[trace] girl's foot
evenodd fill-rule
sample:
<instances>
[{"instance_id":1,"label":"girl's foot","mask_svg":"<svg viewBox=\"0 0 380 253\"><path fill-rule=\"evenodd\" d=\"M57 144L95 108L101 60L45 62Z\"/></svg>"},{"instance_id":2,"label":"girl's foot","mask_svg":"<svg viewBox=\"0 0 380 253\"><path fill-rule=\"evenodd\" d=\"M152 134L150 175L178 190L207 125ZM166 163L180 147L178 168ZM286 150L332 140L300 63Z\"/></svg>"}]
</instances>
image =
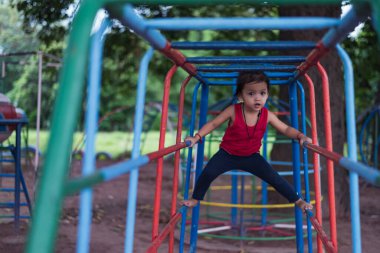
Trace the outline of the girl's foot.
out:
<instances>
[{"instance_id":1,"label":"girl's foot","mask_svg":"<svg viewBox=\"0 0 380 253\"><path fill-rule=\"evenodd\" d=\"M312 210L313 208L314 207L310 204L306 202L302 199L301 198L294 203L304 212L306 212L306 210Z\"/></svg>"},{"instance_id":2,"label":"girl's foot","mask_svg":"<svg viewBox=\"0 0 380 253\"><path fill-rule=\"evenodd\" d=\"M191 199L187 200L184 200L180 202L181 204L181 205L189 207L193 207L197 205L199 201L195 199Z\"/></svg>"}]
</instances>

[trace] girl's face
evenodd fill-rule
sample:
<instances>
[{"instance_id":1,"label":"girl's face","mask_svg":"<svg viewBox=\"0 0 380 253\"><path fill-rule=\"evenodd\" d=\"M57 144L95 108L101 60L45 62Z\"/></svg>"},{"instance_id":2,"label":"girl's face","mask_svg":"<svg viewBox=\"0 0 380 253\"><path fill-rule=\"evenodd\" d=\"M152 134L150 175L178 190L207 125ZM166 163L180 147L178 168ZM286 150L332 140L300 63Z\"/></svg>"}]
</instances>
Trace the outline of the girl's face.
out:
<instances>
[{"instance_id":1,"label":"girl's face","mask_svg":"<svg viewBox=\"0 0 380 253\"><path fill-rule=\"evenodd\" d=\"M239 97L242 99L247 109L255 111L259 111L264 107L269 94L268 95L268 90L267 86L269 86L264 82L258 82L256 83L249 83L245 84Z\"/></svg>"}]
</instances>

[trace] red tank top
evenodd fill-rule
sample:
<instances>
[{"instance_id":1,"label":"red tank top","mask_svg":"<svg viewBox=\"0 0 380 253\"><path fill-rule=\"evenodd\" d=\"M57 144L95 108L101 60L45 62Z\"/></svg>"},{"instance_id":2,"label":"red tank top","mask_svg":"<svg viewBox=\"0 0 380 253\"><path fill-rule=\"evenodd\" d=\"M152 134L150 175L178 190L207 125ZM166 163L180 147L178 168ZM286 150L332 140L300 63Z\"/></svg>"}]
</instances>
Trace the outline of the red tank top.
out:
<instances>
[{"instance_id":1,"label":"red tank top","mask_svg":"<svg viewBox=\"0 0 380 253\"><path fill-rule=\"evenodd\" d=\"M227 128L222 140L220 147L230 154L238 156L248 156L255 153L259 152L262 143L262 139L266 130L267 125L268 111L266 108L262 108L260 116L255 130L255 126L247 126L245 122L242 110L242 104L235 104L234 106L235 118L233 123ZM248 137L247 129L248 128L249 135Z\"/></svg>"}]
</instances>

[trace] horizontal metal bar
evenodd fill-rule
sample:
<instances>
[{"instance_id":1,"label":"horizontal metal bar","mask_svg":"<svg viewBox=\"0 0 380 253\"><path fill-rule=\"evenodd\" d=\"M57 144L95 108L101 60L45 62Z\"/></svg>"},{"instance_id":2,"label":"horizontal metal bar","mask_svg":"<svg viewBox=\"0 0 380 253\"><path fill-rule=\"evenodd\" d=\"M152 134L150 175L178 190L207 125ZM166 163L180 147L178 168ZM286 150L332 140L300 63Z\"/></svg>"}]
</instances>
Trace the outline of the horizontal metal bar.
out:
<instances>
[{"instance_id":1,"label":"horizontal metal bar","mask_svg":"<svg viewBox=\"0 0 380 253\"><path fill-rule=\"evenodd\" d=\"M148 29L145 25L144 19L136 13L132 5L126 4L120 8L120 6L112 5L107 8L111 18L116 18L124 25L128 27L133 30L136 34L140 36L150 43L155 49L160 50L164 49L167 43L166 38L157 30L152 29Z\"/></svg>"},{"instance_id":2,"label":"horizontal metal bar","mask_svg":"<svg viewBox=\"0 0 380 253\"><path fill-rule=\"evenodd\" d=\"M294 71L296 70L296 66L288 65L283 65L271 66L273 65L268 66L262 65L263 66L253 65L247 65L243 66L202 66L197 68L198 71L210 72L231 71L282 71Z\"/></svg>"},{"instance_id":3,"label":"horizontal metal bar","mask_svg":"<svg viewBox=\"0 0 380 253\"><path fill-rule=\"evenodd\" d=\"M186 62L195 63L212 63L216 64L231 63L297 63L305 61L306 57L304 56L210 56L206 57L190 57L186 58Z\"/></svg>"},{"instance_id":4,"label":"horizontal metal bar","mask_svg":"<svg viewBox=\"0 0 380 253\"><path fill-rule=\"evenodd\" d=\"M15 174L5 173L0 173L0 177L5 177L10 178L15 177Z\"/></svg>"},{"instance_id":5,"label":"horizontal metal bar","mask_svg":"<svg viewBox=\"0 0 380 253\"><path fill-rule=\"evenodd\" d=\"M308 41L256 41L252 42L236 41L221 41L199 42L188 42L172 42L171 44L172 48L182 49L184 50L188 49L207 50L223 49L236 50L292 50L310 50L316 48L316 43Z\"/></svg>"},{"instance_id":6,"label":"horizontal metal bar","mask_svg":"<svg viewBox=\"0 0 380 253\"><path fill-rule=\"evenodd\" d=\"M232 86L236 85L236 80L234 81L210 81L209 80L208 85L215 86ZM272 80L271 82L270 80L270 85L287 85L290 83L286 80Z\"/></svg>"},{"instance_id":7,"label":"horizontal metal bar","mask_svg":"<svg viewBox=\"0 0 380 253\"><path fill-rule=\"evenodd\" d=\"M220 73L201 72L199 73L202 77L207 78L237 78L239 74L238 72L232 72L224 73L222 72ZM294 73L279 72L273 72L265 71L267 72L263 72L270 78L286 78L293 77L294 75Z\"/></svg>"},{"instance_id":8,"label":"horizontal metal bar","mask_svg":"<svg viewBox=\"0 0 380 253\"><path fill-rule=\"evenodd\" d=\"M342 18L341 24L337 28L332 28L324 35L322 39L322 43L325 47L330 49L332 48L341 41L361 23L365 21L371 15L369 5L365 4L356 5L347 12Z\"/></svg>"},{"instance_id":9,"label":"horizontal metal bar","mask_svg":"<svg viewBox=\"0 0 380 253\"><path fill-rule=\"evenodd\" d=\"M256 29L279 30L301 30L310 29L314 30L325 29L337 26L340 22L340 19L320 17L291 17L269 18L270 17L258 18L229 17L231 18L158 18L146 20L144 22L146 27L150 29L171 30L239 30Z\"/></svg>"}]
</instances>

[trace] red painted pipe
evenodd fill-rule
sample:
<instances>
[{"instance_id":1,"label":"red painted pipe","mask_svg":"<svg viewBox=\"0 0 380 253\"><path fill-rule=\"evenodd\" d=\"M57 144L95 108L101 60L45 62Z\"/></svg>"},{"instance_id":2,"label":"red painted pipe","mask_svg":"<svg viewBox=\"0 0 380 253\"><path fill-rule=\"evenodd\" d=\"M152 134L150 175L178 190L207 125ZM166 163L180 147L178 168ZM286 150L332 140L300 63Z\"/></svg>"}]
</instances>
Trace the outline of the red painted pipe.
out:
<instances>
[{"instance_id":1,"label":"red painted pipe","mask_svg":"<svg viewBox=\"0 0 380 253\"><path fill-rule=\"evenodd\" d=\"M165 239L168 234L174 230L175 226L180 219L181 217L181 213L176 213L171 219L168 224L164 227L160 235L156 236L156 237L152 242L148 249L147 248L146 253L153 253L157 251L157 249L162 243Z\"/></svg>"},{"instance_id":2,"label":"red painted pipe","mask_svg":"<svg viewBox=\"0 0 380 253\"><path fill-rule=\"evenodd\" d=\"M316 216L318 221L322 226L322 218L321 195L321 190L319 164L319 157L318 153L314 152L313 155L314 174L315 196L316 204L315 202ZM317 125L316 113L315 98L315 92L314 85L309 75L305 74L305 78L307 82L309 89L310 112L311 130L311 135L313 144L318 144ZM317 253L323 253L322 241L317 233Z\"/></svg>"},{"instance_id":3,"label":"red painted pipe","mask_svg":"<svg viewBox=\"0 0 380 253\"><path fill-rule=\"evenodd\" d=\"M329 49L324 46L322 42L319 42L316 47L316 48L312 50L306 58L305 62L304 62L299 66L297 68L298 72L295 78L296 79L297 79L301 76L306 73L307 70L318 62L321 57L327 53Z\"/></svg>"},{"instance_id":4,"label":"red painted pipe","mask_svg":"<svg viewBox=\"0 0 380 253\"><path fill-rule=\"evenodd\" d=\"M195 65L186 62L186 58L179 50L171 48L171 44L168 41L164 49L161 50L162 54L166 56L168 58L174 62L172 63L174 63L182 68L191 75L194 76L198 73L197 72Z\"/></svg>"},{"instance_id":5,"label":"red painted pipe","mask_svg":"<svg viewBox=\"0 0 380 253\"><path fill-rule=\"evenodd\" d=\"M183 117L184 107L185 93L186 87L190 80L191 80L192 76L188 76L183 82L181 86L179 99L178 106L178 117L177 128L176 143L180 143L181 142L182 134L182 129ZM176 212L177 200L178 189L178 185L180 157L180 151L177 151L174 156L174 162L173 181L172 194L171 209L171 213L172 217ZM169 244L169 253L173 253L174 243L174 235L173 230L171 233L170 231Z\"/></svg>"},{"instance_id":6,"label":"red painted pipe","mask_svg":"<svg viewBox=\"0 0 380 253\"><path fill-rule=\"evenodd\" d=\"M329 83L327 74L325 70L322 65L318 61L317 65L318 71L322 78L323 107L324 109L324 121L325 135L326 149L332 152L333 150L332 138L331 117L330 104ZM335 197L334 174L334 165L332 160L327 160L327 165L328 187L328 197L330 216L330 233L333 244L336 249L338 249L337 238L336 220Z\"/></svg>"},{"instance_id":7,"label":"red painted pipe","mask_svg":"<svg viewBox=\"0 0 380 253\"><path fill-rule=\"evenodd\" d=\"M326 148L320 147L320 146L308 143L305 143L305 145L308 149L317 153L335 162L339 163L340 160L343 156L337 153L331 151Z\"/></svg>"},{"instance_id":8,"label":"red painted pipe","mask_svg":"<svg viewBox=\"0 0 380 253\"><path fill-rule=\"evenodd\" d=\"M168 72L165 79L164 84L164 93L162 103L162 111L160 131L159 145L158 150L164 149L165 144L165 137L167 124L168 112L169 99L171 80L173 76L177 69L175 64ZM152 241L155 240L158 235L159 223L160 207L161 195L162 181L163 161L162 157L157 160L156 175L156 184L155 193L153 214L152 235Z\"/></svg>"},{"instance_id":9,"label":"red painted pipe","mask_svg":"<svg viewBox=\"0 0 380 253\"><path fill-rule=\"evenodd\" d=\"M336 253L338 252L336 247L334 247L333 243L329 240L327 235L318 221L315 217L311 216L309 216L310 220L318 234L322 241L325 248L328 253Z\"/></svg>"},{"instance_id":10,"label":"red painted pipe","mask_svg":"<svg viewBox=\"0 0 380 253\"><path fill-rule=\"evenodd\" d=\"M182 142L165 148L159 149L161 150L156 151L146 154L147 157L148 155L149 161L154 160L158 158L164 157L163 156L179 150L188 146L188 144L184 142Z\"/></svg>"}]
</instances>

